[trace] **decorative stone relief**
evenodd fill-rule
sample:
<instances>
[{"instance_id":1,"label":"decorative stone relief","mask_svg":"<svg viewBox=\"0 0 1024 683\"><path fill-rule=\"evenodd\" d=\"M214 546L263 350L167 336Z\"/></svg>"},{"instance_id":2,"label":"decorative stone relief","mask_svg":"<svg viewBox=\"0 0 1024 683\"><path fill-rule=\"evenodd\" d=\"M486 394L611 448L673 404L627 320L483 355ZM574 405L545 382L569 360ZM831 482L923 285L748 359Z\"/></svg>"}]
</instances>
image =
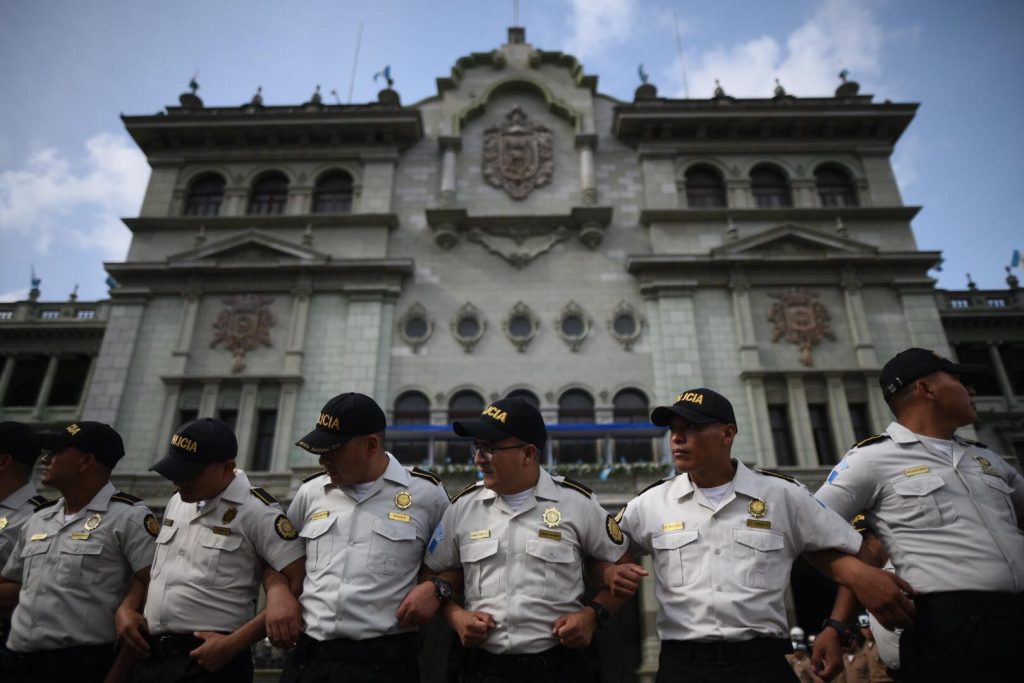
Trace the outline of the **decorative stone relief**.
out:
<instances>
[{"instance_id":1,"label":"decorative stone relief","mask_svg":"<svg viewBox=\"0 0 1024 683\"><path fill-rule=\"evenodd\" d=\"M823 304L815 300L818 295L803 289L795 289L787 292L773 292L768 295L780 301L771 306L768 319L774 326L772 339L773 343L784 337L788 343L800 345L800 363L808 367L813 366L812 348L825 338L835 340L830 324L830 315Z\"/></svg>"},{"instance_id":2,"label":"decorative stone relief","mask_svg":"<svg viewBox=\"0 0 1024 683\"><path fill-rule=\"evenodd\" d=\"M532 123L520 107L516 106L506 116L507 121L504 125L488 128L484 134L482 177L491 185L504 190L514 199L524 199L536 188L550 183L553 172L553 143L551 131L543 125Z\"/></svg>"},{"instance_id":3,"label":"decorative stone relief","mask_svg":"<svg viewBox=\"0 0 1024 683\"><path fill-rule=\"evenodd\" d=\"M574 301L569 301L556 318L555 327L558 334L573 352L577 352L592 329L592 321L579 304Z\"/></svg>"},{"instance_id":4,"label":"decorative stone relief","mask_svg":"<svg viewBox=\"0 0 1024 683\"><path fill-rule=\"evenodd\" d=\"M219 314L215 327L214 337L210 345L211 349L222 343L225 349L232 353L234 361L231 372L236 374L245 368L244 359L247 352L253 350L261 344L271 348L270 328L276 324L273 314L266 307L274 302L273 298L250 295L241 295L223 301L228 307Z\"/></svg>"},{"instance_id":5,"label":"decorative stone relief","mask_svg":"<svg viewBox=\"0 0 1024 683\"><path fill-rule=\"evenodd\" d=\"M524 352L536 335L540 325L540 320L532 310L521 301L515 304L504 319L502 324L505 335L515 346L519 352Z\"/></svg>"},{"instance_id":6,"label":"decorative stone relief","mask_svg":"<svg viewBox=\"0 0 1024 683\"><path fill-rule=\"evenodd\" d=\"M608 328L612 336L622 345L625 350L631 350L641 334L644 322L643 316L629 303L622 300L613 310L607 321Z\"/></svg>"},{"instance_id":7,"label":"decorative stone relief","mask_svg":"<svg viewBox=\"0 0 1024 683\"><path fill-rule=\"evenodd\" d=\"M522 268L534 259L547 252L558 243L567 240L570 236L569 230L562 225L550 230L547 226L525 223L512 225L492 226L486 231L480 228L473 228L467 234L468 239L481 245L492 253L499 256L516 268Z\"/></svg>"},{"instance_id":8,"label":"decorative stone relief","mask_svg":"<svg viewBox=\"0 0 1024 683\"><path fill-rule=\"evenodd\" d=\"M414 353L418 353L419 349L428 341L433 331L433 321L428 317L426 309L420 303L415 303L397 320L397 330L401 338L410 346Z\"/></svg>"},{"instance_id":9,"label":"decorative stone relief","mask_svg":"<svg viewBox=\"0 0 1024 683\"><path fill-rule=\"evenodd\" d=\"M463 348L466 353L471 353L476 345L482 338L486 330L487 324L480 311L472 304L468 302L460 308L451 324L451 330L455 339Z\"/></svg>"}]
</instances>

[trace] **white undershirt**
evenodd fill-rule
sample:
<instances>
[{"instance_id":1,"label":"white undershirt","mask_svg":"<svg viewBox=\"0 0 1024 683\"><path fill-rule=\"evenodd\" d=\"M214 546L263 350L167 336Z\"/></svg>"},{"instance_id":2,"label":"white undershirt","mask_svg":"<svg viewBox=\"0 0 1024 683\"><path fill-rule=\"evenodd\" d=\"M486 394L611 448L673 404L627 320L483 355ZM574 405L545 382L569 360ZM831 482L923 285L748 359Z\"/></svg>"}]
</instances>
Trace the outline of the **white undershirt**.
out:
<instances>
[{"instance_id":1,"label":"white undershirt","mask_svg":"<svg viewBox=\"0 0 1024 683\"><path fill-rule=\"evenodd\" d=\"M502 499L507 503L514 512L521 508L528 498L530 498L534 493L536 487L532 487L524 491L514 494L501 494Z\"/></svg>"},{"instance_id":2,"label":"white undershirt","mask_svg":"<svg viewBox=\"0 0 1024 683\"><path fill-rule=\"evenodd\" d=\"M349 487L353 493L357 501L361 501L364 499L375 482L370 482L350 484Z\"/></svg>"},{"instance_id":3,"label":"white undershirt","mask_svg":"<svg viewBox=\"0 0 1024 683\"><path fill-rule=\"evenodd\" d=\"M949 458L952 463L953 453L954 441L925 436L921 435L917 435L922 442L933 447Z\"/></svg>"},{"instance_id":4,"label":"white undershirt","mask_svg":"<svg viewBox=\"0 0 1024 683\"><path fill-rule=\"evenodd\" d=\"M705 488L698 487L705 497L714 505L716 510L721 507L726 498L733 492L733 482L731 481L723 485L715 487Z\"/></svg>"}]
</instances>

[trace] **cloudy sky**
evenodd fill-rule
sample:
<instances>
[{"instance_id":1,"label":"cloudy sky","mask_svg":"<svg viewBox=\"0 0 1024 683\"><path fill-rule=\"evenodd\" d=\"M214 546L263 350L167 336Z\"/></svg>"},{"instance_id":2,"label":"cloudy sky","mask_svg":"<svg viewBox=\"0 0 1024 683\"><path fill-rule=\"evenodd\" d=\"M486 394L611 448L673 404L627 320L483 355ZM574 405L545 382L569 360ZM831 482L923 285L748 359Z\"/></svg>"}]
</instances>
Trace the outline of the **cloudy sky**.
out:
<instances>
[{"instance_id":1,"label":"cloudy sky","mask_svg":"<svg viewBox=\"0 0 1024 683\"><path fill-rule=\"evenodd\" d=\"M435 77L447 75L456 58L473 51L487 51L503 42L513 18L513 0L384 0L362 1L177 0L170 2L127 0L0 0L0 293L0 301L25 298L33 265L46 300L64 300L77 283L82 298L106 297L102 261L123 259L131 235L119 219L137 214L148 176L147 162L122 129L119 114L153 114L173 103L196 72L206 105L239 105L261 85L266 104L300 104L320 85L327 101L370 101L380 86L371 76L389 63L405 104L435 94ZM717 77L731 96L770 97L776 76L794 96L830 96L844 67L876 101L920 102L919 114L899 143L893 161L905 203L924 207L913 223L920 248L943 250L946 260L942 272L932 271L942 288L963 288L969 271L980 287L1002 288L1012 249L1024 249L1024 231L1015 202L1023 179L1021 126L1024 2L1013 0L715 0L520 0L519 18L534 46L576 54L605 94L630 101L641 62L663 96L710 97ZM354 48L362 25L362 41L357 61Z\"/></svg>"}]
</instances>

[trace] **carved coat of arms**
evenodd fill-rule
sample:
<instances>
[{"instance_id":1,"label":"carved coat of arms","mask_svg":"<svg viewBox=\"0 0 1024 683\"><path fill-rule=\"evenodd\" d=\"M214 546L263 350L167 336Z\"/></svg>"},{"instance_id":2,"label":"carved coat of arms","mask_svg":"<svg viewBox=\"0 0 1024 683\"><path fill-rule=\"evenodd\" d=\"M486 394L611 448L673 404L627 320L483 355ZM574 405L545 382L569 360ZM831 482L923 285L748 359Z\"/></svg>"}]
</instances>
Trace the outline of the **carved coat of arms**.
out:
<instances>
[{"instance_id":1,"label":"carved coat of arms","mask_svg":"<svg viewBox=\"0 0 1024 683\"><path fill-rule=\"evenodd\" d=\"M800 363L809 367L813 365L812 356L812 348L826 338L834 341L835 337L831 329L829 313L823 304L816 300L817 294L800 289L787 292L769 294L780 301L771 306L768 319L774 325L772 341L776 342L782 337L788 342L800 345Z\"/></svg>"},{"instance_id":2,"label":"carved coat of arms","mask_svg":"<svg viewBox=\"0 0 1024 683\"><path fill-rule=\"evenodd\" d=\"M506 116L507 121L504 125L491 127L485 131L483 153L483 176L490 185L505 190L513 199L523 199L536 188L549 183L553 173L553 144L551 131L543 125L531 123L522 109L516 106Z\"/></svg>"},{"instance_id":3,"label":"carved coat of arms","mask_svg":"<svg viewBox=\"0 0 1024 683\"><path fill-rule=\"evenodd\" d=\"M232 353L234 361L231 373L238 373L245 367L244 362L245 354L261 344L267 347L271 347L270 330L275 324L274 316L266 307L273 302L272 298L247 295L243 295L224 300L228 307L220 313L214 326L215 330L211 348L223 343L225 349Z\"/></svg>"}]
</instances>

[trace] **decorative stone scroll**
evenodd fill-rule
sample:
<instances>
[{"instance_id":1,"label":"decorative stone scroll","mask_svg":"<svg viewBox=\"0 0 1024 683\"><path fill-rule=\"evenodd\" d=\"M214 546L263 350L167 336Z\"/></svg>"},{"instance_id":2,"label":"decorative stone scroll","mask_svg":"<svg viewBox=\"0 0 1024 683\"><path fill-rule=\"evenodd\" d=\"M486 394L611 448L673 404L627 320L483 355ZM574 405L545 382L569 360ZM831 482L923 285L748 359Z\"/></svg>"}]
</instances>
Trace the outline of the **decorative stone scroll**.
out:
<instances>
[{"instance_id":1,"label":"decorative stone scroll","mask_svg":"<svg viewBox=\"0 0 1024 683\"><path fill-rule=\"evenodd\" d=\"M536 188L548 184L553 174L553 143L551 130L542 125L532 123L520 107L516 106L506 116L507 121L504 125L487 128L484 134L482 174L485 180L494 187L505 190L513 199L520 200L525 198Z\"/></svg>"},{"instance_id":2,"label":"decorative stone scroll","mask_svg":"<svg viewBox=\"0 0 1024 683\"><path fill-rule=\"evenodd\" d=\"M784 337L786 341L800 346L800 363L808 367L813 366L812 348L825 338L835 340L830 323L830 315L823 304L815 300L818 295L803 289L795 289L787 292L774 292L768 294L779 301L771 306L768 319L774 326L772 339L773 343Z\"/></svg>"},{"instance_id":3,"label":"decorative stone scroll","mask_svg":"<svg viewBox=\"0 0 1024 683\"><path fill-rule=\"evenodd\" d=\"M255 349L260 345L271 347L270 328L274 327L276 323L272 312L266 308L275 299L251 295L241 295L223 301L228 307L220 313L214 326L215 332L210 345L211 349L220 344L233 355L232 373L241 372L245 367L244 361L246 353Z\"/></svg>"}]
</instances>

